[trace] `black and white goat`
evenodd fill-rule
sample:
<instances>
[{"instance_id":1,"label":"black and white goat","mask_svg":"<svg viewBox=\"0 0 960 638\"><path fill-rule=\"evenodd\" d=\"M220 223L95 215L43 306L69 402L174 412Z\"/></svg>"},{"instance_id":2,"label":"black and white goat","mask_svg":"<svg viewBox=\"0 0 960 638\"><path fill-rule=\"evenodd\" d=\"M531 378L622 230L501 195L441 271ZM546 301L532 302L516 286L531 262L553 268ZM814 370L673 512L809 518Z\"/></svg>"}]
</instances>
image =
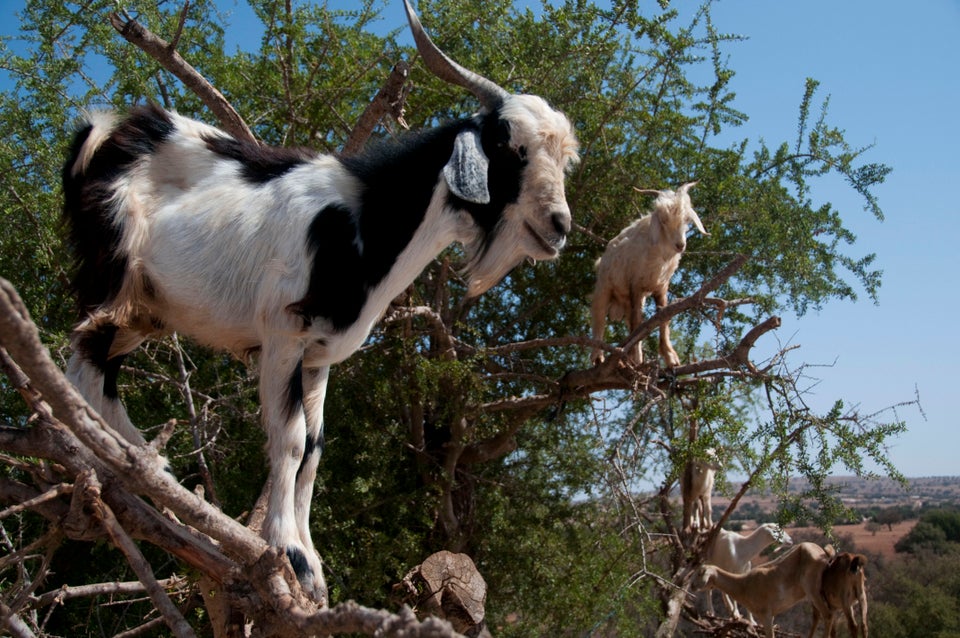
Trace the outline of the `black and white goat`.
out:
<instances>
[{"instance_id":1,"label":"black and white goat","mask_svg":"<svg viewBox=\"0 0 960 638\"><path fill-rule=\"evenodd\" d=\"M447 245L461 242L468 258L468 295L482 294L526 258L555 259L572 225L564 190L565 168L577 159L577 145L570 121L537 96L511 94L491 81L453 62L429 40L411 6L405 0L408 19L423 61L436 76L472 91L483 107L474 115L350 158L260 146L236 140L220 130L152 106L135 107L124 119L97 113L78 134L64 169L65 215L75 259L74 284L83 316L74 334L68 376L97 411L123 436L138 444L144 441L118 399L117 377L124 357L150 336L175 331L208 346L244 356L259 351L261 417L267 433L272 488L262 534L269 543L284 549L306 591L318 601L327 602L322 569L309 532L309 508L323 437L323 405L330 366L356 352L387 307Z\"/></svg>"}]
</instances>

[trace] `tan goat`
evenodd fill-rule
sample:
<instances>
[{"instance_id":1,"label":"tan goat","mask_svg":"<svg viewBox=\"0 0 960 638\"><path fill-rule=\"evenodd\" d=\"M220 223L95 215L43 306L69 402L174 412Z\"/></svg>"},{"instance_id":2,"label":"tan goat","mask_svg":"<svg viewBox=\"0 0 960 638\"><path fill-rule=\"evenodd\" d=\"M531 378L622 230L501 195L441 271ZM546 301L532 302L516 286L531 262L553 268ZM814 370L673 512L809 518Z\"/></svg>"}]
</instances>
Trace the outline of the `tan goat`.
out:
<instances>
[{"instance_id":1,"label":"tan goat","mask_svg":"<svg viewBox=\"0 0 960 638\"><path fill-rule=\"evenodd\" d=\"M705 531L713 526L712 515L712 493L716 472L721 466L716 457L715 451L711 448L706 451L710 459L699 459L688 462L681 477L680 483L683 506L683 531L688 534L694 529Z\"/></svg>"},{"instance_id":2,"label":"tan goat","mask_svg":"<svg viewBox=\"0 0 960 638\"><path fill-rule=\"evenodd\" d=\"M842 611L846 619L851 638L868 638L867 604L864 567L868 563L865 555L845 552L833 555L823 574L821 588L821 594L830 612L825 619L825 635L835 636L834 623L837 611ZM859 633L854 614L854 606L858 602L860 609L860 626ZM813 616L812 633L816 627L820 618L815 608Z\"/></svg>"},{"instance_id":3,"label":"tan goat","mask_svg":"<svg viewBox=\"0 0 960 638\"><path fill-rule=\"evenodd\" d=\"M822 547L814 543L804 542L797 545L777 559L742 574L731 573L712 565L702 565L695 574L692 585L695 590L719 589L747 608L764 627L767 638L774 638L774 616L787 610L807 599L823 618L829 618L831 613L821 593L821 579L831 557ZM812 638L815 627L812 627L808 638Z\"/></svg>"},{"instance_id":4,"label":"tan goat","mask_svg":"<svg viewBox=\"0 0 960 638\"><path fill-rule=\"evenodd\" d=\"M668 286L686 247L686 235L689 225L693 224L701 234L708 235L690 201L689 191L697 182L682 184L676 192L669 190L637 190L642 193L657 195L651 213L633 222L608 243L604 253L596 263L597 279L592 299L592 338L603 342L607 316L611 321L626 320L631 333L644 321L644 305L648 297L652 294L658 309L667 305ZM660 325L660 353L668 367L679 366L679 358L670 341L669 321ZM634 363L642 363L643 355L639 341L629 354ZM595 364L603 361L603 350L595 348L590 357Z\"/></svg>"}]
</instances>

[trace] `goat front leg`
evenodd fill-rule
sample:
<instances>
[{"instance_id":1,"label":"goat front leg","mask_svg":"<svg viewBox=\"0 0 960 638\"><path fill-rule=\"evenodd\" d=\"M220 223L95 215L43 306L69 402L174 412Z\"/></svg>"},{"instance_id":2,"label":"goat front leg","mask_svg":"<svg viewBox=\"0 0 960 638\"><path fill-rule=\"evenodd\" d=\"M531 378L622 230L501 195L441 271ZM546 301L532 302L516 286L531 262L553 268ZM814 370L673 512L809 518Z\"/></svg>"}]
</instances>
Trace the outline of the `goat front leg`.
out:
<instances>
[{"instance_id":1,"label":"goat front leg","mask_svg":"<svg viewBox=\"0 0 960 638\"><path fill-rule=\"evenodd\" d=\"M676 367L680 365L679 357L672 345L670 338L670 331L669 320L660 324L659 335L659 349L662 356L667 367ZM658 311L666 306L668 301L667 296L667 289L655 292L654 297L656 305Z\"/></svg>"},{"instance_id":2,"label":"goat front leg","mask_svg":"<svg viewBox=\"0 0 960 638\"><path fill-rule=\"evenodd\" d=\"M631 292L631 303L629 311L628 322L629 331L631 335L644 322L644 305L648 295L638 294ZM639 339L633 348L628 351L628 358L638 365L643 363L643 348L642 350L643 339Z\"/></svg>"},{"instance_id":3,"label":"goat front leg","mask_svg":"<svg viewBox=\"0 0 960 638\"><path fill-rule=\"evenodd\" d=\"M594 293L591 305L592 321L592 338L597 341L605 341L606 318L611 299L609 291L602 289L598 286L598 288ZM604 360L604 351L598 347L594 347L591 353L591 362L595 365L602 363Z\"/></svg>"},{"instance_id":4,"label":"goat front leg","mask_svg":"<svg viewBox=\"0 0 960 638\"><path fill-rule=\"evenodd\" d=\"M295 490L295 514L301 542L308 556L317 556L318 563L323 563L314 547L310 530L310 514L313 491L316 479L318 465L324 448L323 409L329 374L329 366L309 367L305 364L302 372L303 394L303 405L305 417L306 429L304 452L297 474ZM326 595L322 572L318 569L317 574ZM324 603L328 602L324 595Z\"/></svg>"},{"instance_id":5,"label":"goat front leg","mask_svg":"<svg viewBox=\"0 0 960 638\"><path fill-rule=\"evenodd\" d=\"M298 475L306 458L307 432L304 404L303 348L298 341L280 337L263 341L261 353L260 392L263 424L267 434L267 448L270 465L269 473L271 486L263 529L264 540L285 552L305 593L322 605L326 605L326 589L320 560L311 543L305 544L298 524L297 507L297 495ZM308 460L307 466L312 465L315 473L315 460Z\"/></svg>"}]
</instances>

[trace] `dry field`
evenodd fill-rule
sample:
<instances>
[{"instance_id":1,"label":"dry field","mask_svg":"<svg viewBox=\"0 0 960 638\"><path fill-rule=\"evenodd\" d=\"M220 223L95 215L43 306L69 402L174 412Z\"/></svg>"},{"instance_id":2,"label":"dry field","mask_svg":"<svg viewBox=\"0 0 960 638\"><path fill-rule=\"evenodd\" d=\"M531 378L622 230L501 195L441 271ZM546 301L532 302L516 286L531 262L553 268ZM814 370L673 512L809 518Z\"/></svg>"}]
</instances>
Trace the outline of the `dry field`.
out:
<instances>
[{"instance_id":1,"label":"dry field","mask_svg":"<svg viewBox=\"0 0 960 638\"><path fill-rule=\"evenodd\" d=\"M894 544L911 531L918 520L914 519L901 522L893 525L891 531L885 524L875 533L866 529L865 523L850 525L838 525L833 528L834 535L841 539L852 536L856 551L866 553L882 555L887 558L895 557ZM805 528L788 528L788 533L802 537L806 535L816 535L821 533L818 528L809 527ZM842 547L842 551L849 548Z\"/></svg>"}]
</instances>

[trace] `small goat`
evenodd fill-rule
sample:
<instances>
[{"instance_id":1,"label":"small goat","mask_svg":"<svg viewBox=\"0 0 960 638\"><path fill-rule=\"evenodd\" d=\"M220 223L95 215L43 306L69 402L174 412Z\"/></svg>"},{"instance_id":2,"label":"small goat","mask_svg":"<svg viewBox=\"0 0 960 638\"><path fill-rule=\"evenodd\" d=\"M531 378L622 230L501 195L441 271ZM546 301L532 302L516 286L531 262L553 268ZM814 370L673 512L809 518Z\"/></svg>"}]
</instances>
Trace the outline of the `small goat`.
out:
<instances>
[{"instance_id":1,"label":"small goat","mask_svg":"<svg viewBox=\"0 0 960 638\"><path fill-rule=\"evenodd\" d=\"M124 358L149 336L177 331L205 345L245 357L259 351L260 395L272 484L262 533L268 542L284 550L308 595L325 604L326 586L309 530L309 506L323 439L323 407L330 366L356 352L387 307L443 249L456 241L465 247L469 296L482 294L526 258L544 260L556 258L573 223L564 190L565 168L577 159L577 144L570 121L537 96L513 95L491 81L451 61L428 37L408 1L405 9L421 57L435 76L473 92L483 108L475 115L406 138L396 145L376 147L357 157L325 156L302 150L271 148L239 141L217 129L152 106L135 108L121 121L100 113L79 131L64 169L65 217L76 262L73 281L83 318L73 334L68 376L95 409L129 441L144 443L118 399L117 377Z\"/></svg>"},{"instance_id":2,"label":"small goat","mask_svg":"<svg viewBox=\"0 0 960 638\"><path fill-rule=\"evenodd\" d=\"M681 185L677 192L634 189L639 192L656 196L651 213L633 222L608 243L603 255L596 261L597 279L592 299L592 338L598 341L604 341L606 318L612 321L625 320L631 333L644 321L644 303L652 293L658 310L666 306L669 283L678 266L686 246L688 225L692 223L702 235L708 235L691 203L689 191L697 182ZM668 367L677 367L681 362L670 340L669 321L660 325L660 353ZM642 345L639 341L629 355L634 362L643 363ZM602 349L596 347L590 357L595 364L604 360Z\"/></svg>"},{"instance_id":3,"label":"small goat","mask_svg":"<svg viewBox=\"0 0 960 638\"><path fill-rule=\"evenodd\" d=\"M829 611L828 615L825 619L825 635L836 636L834 625L837 611L842 611L846 619L851 638L868 638L866 586L864 569L868 559L862 554L855 554L844 552L833 556L825 570L822 578L821 593ZM859 604L860 610L860 631L854 616L854 605ZM816 608L813 615L811 634L820 620Z\"/></svg>"},{"instance_id":4,"label":"small goat","mask_svg":"<svg viewBox=\"0 0 960 638\"><path fill-rule=\"evenodd\" d=\"M721 468L721 464L716 458L716 451L711 447L706 453L713 461L698 459L688 462L681 477L681 493L683 504L683 532L688 533L695 529L706 530L713 526L712 515L712 493L714 485L716 471Z\"/></svg>"},{"instance_id":5,"label":"small goat","mask_svg":"<svg viewBox=\"0 0 960 638\"><path fill-rule=\"evenodd\" d=\"M747 535L722 529L718 529L718 534L706 554L705 562L731 573L744 573L750 569L753 561L765 548L774 543L781 547L792 544L792 538L776 523L766 523L759 526ZM732 617L737 618L741 616L736 602L726 594L721 594ZM712 592L707 593L707 611L714 616L713 598Z\"/></svg>"},{"instance_id":6,"label":"small goat","mask_svg":"<svg viewBox=\"0 0 960 638\"><path fill-rule=\"evenodd\" d=\"M804 600L809 600L814 606L815 612L826 618L829 611L821 592L821 579L830 557L824 549L814 543L803 542L797 545L775 560L740 574L731 573L714 565L701 565L695 574L692 585L695 590L719 589L747 608L763 624L767 638L774 638L774 616L789 609ZM812 638L814 627L808 635Z\"/></svg>"}]
</instances>

